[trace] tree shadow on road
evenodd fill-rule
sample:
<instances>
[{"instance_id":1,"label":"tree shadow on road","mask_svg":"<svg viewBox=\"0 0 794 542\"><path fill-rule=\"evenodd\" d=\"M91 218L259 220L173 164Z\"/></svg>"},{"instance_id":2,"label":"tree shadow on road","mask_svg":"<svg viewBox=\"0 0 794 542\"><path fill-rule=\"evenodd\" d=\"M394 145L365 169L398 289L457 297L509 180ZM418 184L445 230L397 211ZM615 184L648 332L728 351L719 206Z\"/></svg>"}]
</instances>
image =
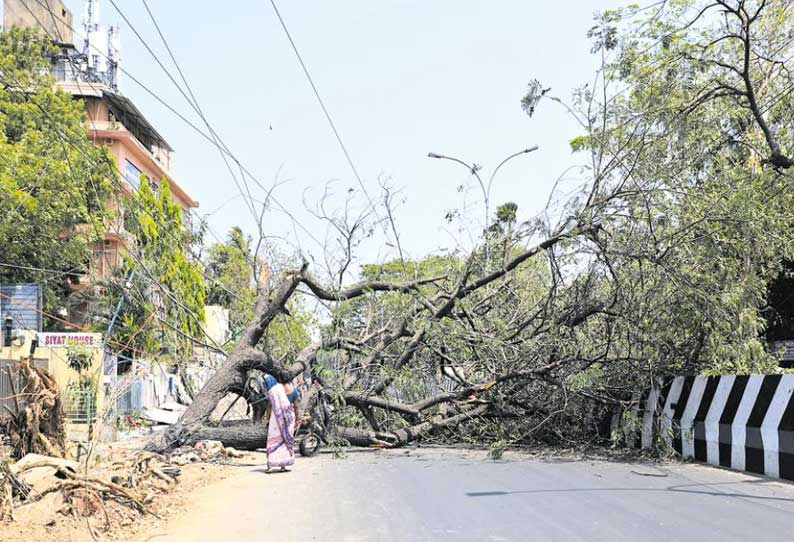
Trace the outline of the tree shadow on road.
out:
<instances>
[{"instance_id":1,"label":"tree shadow on road","mask_svg":"<svg viewBox=\"0 0 794 542\"><path fill-rule=\"evenodd\" d=\"M658 488L650 487L611 487L600 488L596 487L582 488L548 489L505 491L492 491L466 492L465 495L469 497L495 497L525 494L577 493L582 492L637 492L682 493L713 496L718 497L728 497L767 501L789 502L794 503L794 498L757 495L752 495L740 492L727 492L716 489L709 492L708 488L723 485L737 485L736 481L710 484L681 484ZM755 481L746 483L758 483Z\"/></svg>"}]
</instances>

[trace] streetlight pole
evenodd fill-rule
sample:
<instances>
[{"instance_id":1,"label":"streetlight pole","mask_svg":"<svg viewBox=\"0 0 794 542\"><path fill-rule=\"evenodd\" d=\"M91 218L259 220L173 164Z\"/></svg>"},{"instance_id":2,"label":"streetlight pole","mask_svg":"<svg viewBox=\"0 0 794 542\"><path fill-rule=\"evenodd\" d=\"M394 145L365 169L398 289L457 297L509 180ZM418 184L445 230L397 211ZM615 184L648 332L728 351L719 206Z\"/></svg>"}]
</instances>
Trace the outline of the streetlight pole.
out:
<instances>
[{"instance_id":1,"label":"streetlight pole","mask_svg":"<svg viewBox=\"0 0 794 542\"><path fill-rule=\"evenodd\" d=\"M471 174L475 177L480 187L484 199L485 213L484 228L487 229L488 225L490 209L490 194L494 179L499 170L508 162L515 158L538 150L539 146L535 145L513 153L502 160L493 171L487 183L484 183L479 173L481 167L475 163L469 164L464 161L457 158L432 152L428 153L429 158L449 160L462 165L468 169Z\"/></svg>"}]
</instances>

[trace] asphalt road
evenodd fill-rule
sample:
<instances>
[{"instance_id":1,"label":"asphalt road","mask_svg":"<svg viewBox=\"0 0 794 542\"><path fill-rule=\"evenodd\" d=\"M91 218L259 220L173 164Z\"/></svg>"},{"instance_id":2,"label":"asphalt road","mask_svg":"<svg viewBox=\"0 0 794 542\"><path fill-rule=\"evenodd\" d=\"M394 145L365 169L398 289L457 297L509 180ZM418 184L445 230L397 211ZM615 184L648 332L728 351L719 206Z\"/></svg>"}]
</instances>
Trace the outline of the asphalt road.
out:
<instances>
[{"instance_id":1,"label":"asphalt road","mask_svg":"<svg viewBox=\"0 0 794 542\"><path fill-rule=\"evenodd\" d=\"M197 492L188 512L144 540L178 542L235 540L246 541L383 541L398 542L443 541L729 541L791 540L794 514L794 485L693 464L660 466L606 461L528 458L518 454L506 454L505 459L494 463L478 452L421 449L406 451L349 453L343 460L329 455L300 460L290 474L265 474L260 467L250 467L226 480Z\"/></svg>"}]
</instances>

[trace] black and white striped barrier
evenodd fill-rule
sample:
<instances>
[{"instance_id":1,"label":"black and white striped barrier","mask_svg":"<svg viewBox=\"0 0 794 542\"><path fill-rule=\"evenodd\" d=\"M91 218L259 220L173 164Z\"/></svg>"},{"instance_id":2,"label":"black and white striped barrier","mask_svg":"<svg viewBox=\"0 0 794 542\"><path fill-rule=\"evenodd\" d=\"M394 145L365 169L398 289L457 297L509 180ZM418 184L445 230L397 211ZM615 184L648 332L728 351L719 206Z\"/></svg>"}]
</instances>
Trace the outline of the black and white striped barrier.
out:
<instances>
[{"instance_id":1,"label":"black and white striped barrier","mask_svg":"<svg viewBox=\"0 0 794 542\"><path fill-rule=\"evenodd\" d=\"M645 448L652 447L654 437L660 436L682 456L729 468L794 480L794 375L742 376L678 377L665 383L645 394L634 414L642 421L638 444Z\"/></svg>"}]
</instances>

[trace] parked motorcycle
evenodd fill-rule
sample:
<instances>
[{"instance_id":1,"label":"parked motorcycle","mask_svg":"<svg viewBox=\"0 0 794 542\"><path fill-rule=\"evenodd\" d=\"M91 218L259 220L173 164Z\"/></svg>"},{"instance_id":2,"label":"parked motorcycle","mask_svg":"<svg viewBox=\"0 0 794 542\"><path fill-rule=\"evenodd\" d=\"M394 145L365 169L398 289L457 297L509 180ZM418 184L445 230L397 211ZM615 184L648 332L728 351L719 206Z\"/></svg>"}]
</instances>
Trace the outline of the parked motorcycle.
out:
<instances>
[{"instance_id":1,"label":"parked motorcycle","mask_svg":"<svg viewBox=\"0 0 794 542\"><path fill-rule=\"evenodd\" d=\"M311 457L317 454L322 447L330 444L331 440L329 432L331 426L332 408L327 399L325 392L320 389L318 391L317 403L313 411L313 415L309 418L308 422L300 427L296 436L298 442L300 454L305 457Z\"/></svg>"}]
</instances>

